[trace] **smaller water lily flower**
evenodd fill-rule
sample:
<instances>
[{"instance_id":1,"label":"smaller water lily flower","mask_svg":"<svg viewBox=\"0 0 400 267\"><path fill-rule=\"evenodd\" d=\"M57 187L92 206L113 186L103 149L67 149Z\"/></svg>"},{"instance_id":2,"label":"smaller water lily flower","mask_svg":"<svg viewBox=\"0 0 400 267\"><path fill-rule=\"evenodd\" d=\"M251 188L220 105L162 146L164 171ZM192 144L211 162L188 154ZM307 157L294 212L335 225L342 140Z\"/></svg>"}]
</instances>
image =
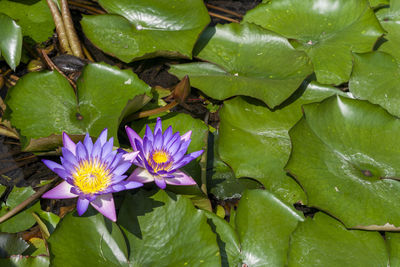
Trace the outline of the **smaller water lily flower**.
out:
<instances>
[{"instance_id":1,"label":"smaller water lily flower","mask_svg":"<svg viewBox=\"0 0 400 267\"><path fill-rule=\"evenodd\" d=\"M42 197L52 199L61 199L78 197L77 206L77 211L79 215L84 214L88 207L89 203L101 213L112 221L116 221L116 212L112 193L135 188L142 186L142 183L135 181L128 181L124 179L128 176L123 174L132 166L130 161L123 159L123 154L113 150L113 137L107 141L107 129L104 129L94 144L87 133L84 140L75 144L66 133L63 133L63 142L61 164L48 160L42 160L44 164L66 181L64 181L54 188L45 193ZM134 152L130 155L133 160L139 152Z\"/></svg>"},{"instance_id":2,"label":"smaller water lily flower","mask_svg":"<svg viewBox=\"0 0 400 267\"><path fill-rule=\"evenodd\" d=\"M134 159L132 154L128 153L124 155L125 159L131 160L137 167L127 180L145 183L154 181L159 188L166 189L166 184L177 185L196 185L194 179L178 169L202 154L203 150L198 151L185 155L191 141L190 137L192 132L190 131L180 137L179 131L173 134L172 128L170 125L163 134L162 129L161 119L158 117L153 133L147 124L144 136L142 140L135 131L126 126L126 130L131 144L134 151L139 151L139 154Z\"/></svg>"}]
</instances>

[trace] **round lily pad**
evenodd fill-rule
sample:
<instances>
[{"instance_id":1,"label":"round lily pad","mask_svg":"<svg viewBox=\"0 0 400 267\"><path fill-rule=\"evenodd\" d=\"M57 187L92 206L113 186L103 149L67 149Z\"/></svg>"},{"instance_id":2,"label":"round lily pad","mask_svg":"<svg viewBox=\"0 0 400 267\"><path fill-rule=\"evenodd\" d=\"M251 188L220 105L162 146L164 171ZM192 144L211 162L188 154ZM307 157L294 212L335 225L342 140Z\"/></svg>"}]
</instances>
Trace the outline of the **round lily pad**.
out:
<instances>
[{"instance_id":1,"label":"round lily pad","mask_svg":"<svg viewBox=\"0 0 400 267\"><path fill-rule=\"evenodd\" d=\"M367 0L280 0L260 4L254 9L248 12L244 18L244 21L255 23L265 28L279 33L292 40L297 49L305 51L312 61L318 82L325 84L340 84L349 80L352 67L351 51L361 53L372 51L374 45L380 35L384 32Z\"/></svg>"},{"instance_id":2,"label":"round lily pad","mask_svg":"<svg viewBox=\"0 0 400 267\"><path fill-rule=\"evenodd\" d=\"M369 266L373 267L384 266L388 266L388 253L386 249L384 240L378 232L374 232L354 230L348 230L338 221L325 214L320 212L315 215L313 219L307 217L306 221L300 224L291 237L289 253L289 267L302 266L328 266L326 267L347 266L362 267Z\"/></svg>"},{"instance_id":3,"label":"round lily pad","mask_svg":"<svg viewBox=\"0 0 400 267\"><path fill-rule=\"evenodd\" d=\"M104 128L108 128L108 135L115 137L115 143L118 144L117 135L117 129L124 115L139 109L144 105L145 100L149 100L150 87L142 81L131 70L123 70L101 63L94 63L86 66L77 82L77 94L65 78L56 71L50 72L30 73L22 77L7 95L6 103L11 111L10 120L14 127L20 130L20 134L24 137L23 144L25 150L37 151L49 149L59 146L61 140L60 136L54 137L54 135L61 135L63 131L69 134L84 134L88 131L91 136L98 136Z\"/></svg>"},{"instance_id":4,"label":"round lily pad","mask_svg":"<svg viewBox=\"0 0 400 267\"><path fill-rule=\"evenodd\" d=\"M398 136L400 129L400 120L390 115L382 108L365 101L336 96L327 99L320 103L316 103L303 106L304 116L290 131L290 137L292 141L292 150L286 169L295 177L307 194L308 198L308 205L313 206L325 211L337 218L350 228L373 229L377 230L400 229L400 182L395 180L400 178L400 142Z\"/></svg>"},{"instance_id":5,"label":"round lily pad","mask_svg":"<svg viewBox=\"0 0 400 267\"><path fill-rule=\"evenodd\" d=\"M114 56L125 62L159 56L177 56L191 58L193 47L197 39L210 20L204 3L200 0L172 0L168 1L150 0L145 1L133 0L134 1L126 0L119 1L107 0L99 0L99 4L111 14L92 16L84 16L81 22L84 33L95 45L105 52Z\"/></svg>"},{"instance_id":6,"label":"round lily pad","mask_svg":"<svg viewBox=\"0 0 400 267\"><path fill-rule=\"evenodd\" d=\"M302 116L301 107L304 104L320 101L325 98L335 94L342 94L342 92L332 87L322 86L314 82L309 84L302 96L292 103L280 109L272 111L260 103L253 100L239 97L224 102L224 106L220 111L220 118L221 122L219 131L218 150L222 160L232 167L237 177L250 177L258 180L269 190L284 200L290 203L301 201L305 204L307 201L305 194L299 185L290 177L286 173L283 169L289 157L291 146L288 131Z\"/></svg>"},{"instance_id":7,"label":"round lily pad","mask_svg":"<svg viewBox=\"0 0 400 267\"><path fill-rule=\"evenodd\" d=\"M197 57L209 62L190 63L171 66L170 72L180 78L189 75L191 84L212 98L222 100L237 95L244 95L253 97L263 101L272 108L280 104L294 92L308 75L312 73L312 68L308 58L304 52L296 51L284 37L253 24L236 24L232 23L209 28L203 33L195 49Z\"/></svg>"}]
</instances>

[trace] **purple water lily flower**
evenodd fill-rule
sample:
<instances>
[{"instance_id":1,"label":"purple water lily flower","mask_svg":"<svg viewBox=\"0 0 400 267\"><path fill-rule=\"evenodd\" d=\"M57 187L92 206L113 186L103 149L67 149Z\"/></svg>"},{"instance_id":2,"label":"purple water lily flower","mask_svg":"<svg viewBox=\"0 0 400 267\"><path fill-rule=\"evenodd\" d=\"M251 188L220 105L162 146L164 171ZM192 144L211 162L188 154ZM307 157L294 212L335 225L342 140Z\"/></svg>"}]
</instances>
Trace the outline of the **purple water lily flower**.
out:
<instances>
[{"instance_id":1,"label":"purple water lily flower","mask_svg":"<svg viewBox=\"0 0 400 267\"><path fill-rule=\"evenodd\" d=\"M84 214L88 207L89 203L101 213L112 221L116 221L116 213L112 193L135 188L142 186L142 183L135 181L128 181L124 179L128 176L123 174L133 165L130 161L123 159L123 154L113 151L113 137L107 141L107 129L104 129L94 144L87 133L83 142L74 143L65 132L63 135L63 142L61 164L48 160L42 160L44 164L66 181L64 181L54 188L45 193L42 197L52 199L61 199L78 197L77 206L77 211L79 215ZM133 152L130 156L132 160L137 156L138 152Z\"/></svg>"},{"instance_id":2,"label":"purple water lily flower","mask_svg":"<svg viewBox=\"0 0 400 267\"><path fill-rule=\"evenodd\" d=\"M154 181L159 188L166 189L166 184L177 185L195 185L196 183L193 178L178 169L202 154L203 150L198 151L185 155L191 141L190 137L192 132L190 131L180 137L179 131L174 134L170 125L163 134L162 129L161 119L158 118L153 133L147 124L145 134L142 140L134 130L126 126L126 131L133 149L135 152L139 151L138 156L134 158L132 154L128 153L123 156L128 160L130 160L139 167L131 174L127 180L145 183Z\"/></svg>"}]
</instances>

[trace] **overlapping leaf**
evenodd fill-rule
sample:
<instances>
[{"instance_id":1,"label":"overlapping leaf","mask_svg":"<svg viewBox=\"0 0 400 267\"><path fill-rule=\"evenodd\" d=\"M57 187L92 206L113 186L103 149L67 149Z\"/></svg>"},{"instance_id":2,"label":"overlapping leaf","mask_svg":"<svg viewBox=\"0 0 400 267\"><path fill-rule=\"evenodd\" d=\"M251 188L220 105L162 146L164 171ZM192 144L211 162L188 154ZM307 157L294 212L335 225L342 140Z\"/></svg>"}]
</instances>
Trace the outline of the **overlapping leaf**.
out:
<instances>
[{"instance_id":1,"label":"overlapping leaf","mask_svg":"<svg viewBox=\"0 0 400 267\"><path fill-rule=\"evenodd\" d=\"M167 193L162 190L149 197L140 192L133 196L127 195L125 199L119 214L118 221L122 227L129 243L130 251L130 255L129 259L134 266L198 266L217 267L221 266L221 261L216 237L207 223L207 217L200 211L195 209L190 201L183 197Z\"/></svg>"},{"instance_id":2,"label":"overlapping leaf","mask_svg":"<svg viewBox=\"0 0 400 267\"><path fill-rule=\"evenodd\" d=\"M287 39L279 35L252 24L228 24L219 25L214 28L208 28L202 36L196 47L198 57L209 62L191 63L171 66L170 72L181 78L188 74L192 85L213 98L222 100L235 95L245 95L260 99L272 108L280 104L292 94L312 71L309 60L304 52L296 51L289 43Z\"/></svg>"},{"instance_id":3,"label":"overlapping leaf","mask_svg":"<svg viewBox=\"0 0 400 267\"><path fill-rule=\"evenodd\" d=\"M192 0L182 1L178 0L164 1L155 0L141 1L136 0L132 1L126 0L120 1L106 0L102 0L98 2L111 14L95 16L84 16L81 22L84 33L94 44L105 52L110 54L125 62L146 58L160 56L183 56L191 59L193 47L198 37L210 20L202 0Z\"/></svg>"},{"instance_id":4,"label":"overlapping leaf","mask_svg":"<svg viewBox=\"0 0 400 267\"><path fill-rule=\"evenodd\" d=\"M382 44L379 48L380 51L386 52L392 55L397 59L400 60L400 53L398 48L400 44L400 2L394 0L390 0L390 8L382 8L378 10L376 14L382 26L386 32L385 36L386 42L382 43Z\"/></svg>"},{"instance_id":5,"label":"overlapping leaf","mask_svg":"<svg viewBox=\"0 0 400 267\"><path fill-rule=\"evenodd\" d=\"M367 100L372 103L378 104L394 115L400 118L400 67L395 58L388 54L380 52L372 52L374 53L362 54L354 54L354 66L352 76L349 83L349 88L355 97Z\"/></svg>"},{"instance_id":6,"label":"overlapping leaf","mask_svg":"<svg viewBox=\"0 0 400 267\"><path fill-rule=\"evenodd\" d=\"M220 112L220 117L221 121L220 128L219 144L218 148L221 158L232 167L237 177L249 177L254 178L263 183L266 188L288 202L293 203L300 200L306 204L306 197L303 191L295 181L290 177L286 173L283 169L289 157L291 146L288 131L301 116L301 106L307 103L316 102L335 94L342 94L339 90L331 87L321 86L315 83L311 83L301 97L289 105L280 109L273 111L257 102L248 99L236 98L225 102L223 107Z\"/></svg>"},{"instance_id":7,"label":"overlapping leaf","mask_svg":"<svg viewBox=\"0 0 400 267\"><path fill-rule=\"evenodd\" d=\"M309 218L296 229L291 238L289 254L289 262L288 266L347 266L361 267L368 266L388 266L388 255L383 238L378 232L373 232L353 230L348 230L338 221L323 213L317 213L313 219Z\"/></svg>"},{"instance_id":8,"label":"overlapping leaf","mask_svg":"<svg viewBox=\"0 0 400 267\"><path fill-rule=\"evenodd\" d=\"M385 232L385 236L389 252L390 258L390 265L388 266L399 266L400 264L400 234L398 233Z\"/></svg>"},{"instance_id":9,"label":"overlapping leaf","mask_svg":"<svg viewBox=\"0 0 400 267\"><path fill-rule=\"evenodd\" d=\"M400 176L400 168L398 163L400 159L400 142L398 136L400 128L400 120L390 115L383 109L366 101L355 100L338 96L329 98L320 103L310 104L303 107L305 115L290 132L293 148L286 169L292 173L307 193L309 205L317 207L331 214L342 221L347 227L367 229L393 229L400 226L400 215L398 211L400 207L400 182L393 180Z\"/></svg>"},{"instance_id":10,"label":"overlapping leaf","mask_svg":"<svg viewBox=\"0 0 400 267\"><path fill-rule=\"evenodd\" d=\"M96 137L104 128L108 128L109 136L113 136L118 144L116 137L119 124L125 114L130 113L142 107L150 91L149 87L132 72L128 70L123 70L100 63L86 65L77 83L77 97L74 90L65 78L57 72L30 73L22 77L7 96L6 102L11 112L11 123L20 130L21 135L25 137L23 144L26 150L50 150L60 144L60 135L63 131L69 134L83 134L87 132Z\"/></svg>"},{"instance_id":11,"label":"overlapping leaf","mask_svg":"<svg viewBox=\"0 0 400 267\"><path fill-rule=\"evenodd\" d=\"M367 0L321 0L317 1L311 0L278 0L261 4L254 9L248 12L244 18L245 21L253 22L293 40L293 44L299 49L305 51L312 61L317 78L320 83L337 85L349 80L352 67L351 51L361 53L371 51L378 37L384 33Z\"/></svg>"},{"instance_id":12,"label":"overlapping leaf","mask_svg":"<svg viewBox=\"0 0 400 267\"><path fill-rule=\"evenodd\" d=\"M0 13L0 56L2 56L10 67L15 70L15 69L19 64L21 56L22 42L22 35L21 28L16 22L6 15Z\"/></svg>"}]
</instances>

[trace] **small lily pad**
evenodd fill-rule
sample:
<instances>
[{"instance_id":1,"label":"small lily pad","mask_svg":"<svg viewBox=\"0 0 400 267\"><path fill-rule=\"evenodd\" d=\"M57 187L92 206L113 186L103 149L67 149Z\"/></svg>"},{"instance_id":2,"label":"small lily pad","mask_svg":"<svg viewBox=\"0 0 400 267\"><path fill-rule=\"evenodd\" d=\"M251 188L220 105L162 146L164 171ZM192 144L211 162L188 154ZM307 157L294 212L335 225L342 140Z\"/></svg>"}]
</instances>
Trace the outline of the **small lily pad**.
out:
<instances>
[{"instance_id":1,"label":"small lily pad","mask_svg":"<svg viewBox=\"0 0 400 267\"><path fill-rule=\"evenodd\" d=\"M94 63L86 66L77 82L77 96L69 83L62 75L55 71L50 72L30 73L22 77L7 95L6 103L11 111L11 123L18 129L23 137L23 147L29 151L37 151L54 149L60 145L62 131L71 134L84 134L88 131L91 136L98 136L104 128L108 128L108 135L115 138L114 144L118 144L117 135L117 129L124 115L139 109L150 99L147 95L151 89L130 70L123 70L101 63Z\"/></svg>"},{"instance_id":2,"label":"small lily pad","mask_svg":"<svg viewBox=\"0 0 400 267\"><path fill-rule=\"evenodd\" d=\"M193 47L198 37L210 20L203 1L199 0L188 0L184 1L178 0L163 1L155 0L140 1L136 0L131 1L129 0L115 1L111 0L99 0L99 4L111 14L92 16L84 16L81 22L84 33L94 44L105 52L114 56L127 63L136 60L159 56L177 56L191 58Z\"/></svg>"},{"instance_id":3,"label":"small lily pad","mask_svg":"<svg viewBox=\"0 0 400 267\"><path fill-rule=\"evenodd\" d=\"M190 63L171 66L170 72L180 78L189 75L192 86L199 89L210 97L221 100L237 95L245 95L260 99L272 108L280 104L294 92L308 75L312 73L312 68L308 58L304 52L296 51L284 37L253 24L236 24L232 23L209 28L203 33L195 49L198 57L209 62Z\"/></svg>"},{"instance_id":4,"label":"small lily pad","mask_svg":"<svg viewBox=\"0 0 400 267\"><path fill-rule=\"evenodd\" d=\"M15 69L19 64L21 58L22 40L22 35L21 28L13 19L8 16L4 14L0 13L0 56L2 56L10 67L15 70Z\"/></svg>"},{"instance_id":5,"label":"small lily pad","mask_svg":"<svg viewBox=\"0 0 400 267\"><path fill-rule=\"evenodd\" d=\"M305 51L312 61L318 82L325 84L333 84L337 85L348 81L352 67L351 52L363 53L371 51L376 41L384 32L367 0L321 0L317 1L311 0L284 0L280 1L272 1L261 4L246 14L244 21L255 23L293 40L292 44L298 49Z\"/></svg>"},{"instance_id":6,"label":"small lily pad","mask_svg":"<svg viewBox=\"0 0 400 267\"><path fill-rule=\"evenodd\" d=\"M390 115L382 108L369 102L336 96L327 99L320 103L316 103L303 106L304 116L290 131L290 136L292 143L292 150L286 169L293 174L307 193L309 206L314 206L334 216L344 223L346 227L379 230L400 229L400 215L398 211L400 207L400 184L396 177L400 177L400 142L398 135L400 128L400 120Z\"/></svg>"}]
</instances>

